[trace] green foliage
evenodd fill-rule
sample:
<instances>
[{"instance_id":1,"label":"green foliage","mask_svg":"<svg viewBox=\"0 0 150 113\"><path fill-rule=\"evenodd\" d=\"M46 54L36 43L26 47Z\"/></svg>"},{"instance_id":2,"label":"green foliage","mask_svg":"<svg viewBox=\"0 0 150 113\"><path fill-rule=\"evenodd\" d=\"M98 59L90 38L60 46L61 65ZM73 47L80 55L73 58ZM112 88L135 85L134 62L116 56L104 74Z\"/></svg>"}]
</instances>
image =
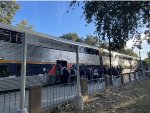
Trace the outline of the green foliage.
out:
<instances>
[{"instance_id":1,"label":"green foliage","mask_svg":"<svg viewBox=\"0 0 150 113\"><path fill-rule=\"evenodd\" d=\"M150 63L150 59L149 58L145 58L144 61L148 63Z\"/></svg>"},{"instance_id":2,"label":"green foliage","mask_svg":"<svg viewBox=\"0 0 150 113\"><path fill-rule=\"evenodd\" d=\"M117 52L127 55L135 57L139 57L138 56L132 49L120 49L122 50L118 50Z\"/></svg>"},{"instance_id":3,"label":"green foliage","mask_svg":"<svg viewBox=\"0 0 150 113\"><path fill-rule=\"evenodd\" d=\"M149 60L150 58L150 52L147 53Z\"/></svg>"},{"instance_id":4,"label":"green foliage","mask_svg":"<svg viewBox=\"0 0 150 113\"><path fill-rule=\"evenodd\" d=\"M104 42L105 43L100 43L100 47L106 49L110 48L109 47L109 45L108 44Z\"/></svg>"},{"instance_id":5,"label":"green foliage","mask_svg":"<svg viewBox=\"0 0 150 113\"><path fill-rule=\"evenodd\" d=\"M75 41L78 42L83 43L84 42L83 38L80 38Z\"/></svg>"},{"instance_id":6,"label":"green foliage","mask_svg":"<svg viewBox=\"0 0 150 113\"><path fill-rule=\"evenodd\" d=\"M62 38L74 41L80 41L79 36L78 37L77 33L67 33L69 34L65 34L59 37Z\"/></svg>"},{"instance_id":7,"label":"green foliage","mask_svg":"<svg viewBox=\"0 0 150 113\"><path fill-rule=\"evenodd\" d=\"M11 24L13 20L13 17L20 8L20 5L15 1L0 1L0 22L7 24Z\"/></svg>"},{"instance_id":8,"label":"green foliage","mask_svg":"<svg viewBox=\"0 0 150 113\"><path fill-rule=\"evenodd\" d=\"M24 29L33 30L33 26L29 24L30 23L26 20L22 20L19 24L16 24L17 27L21 29Z\"/></svg>"},{"instance_id":9,"label":"green foliage","mask_svg":"<svg viewBox=\"0 0 150 113\"><path fill-rule=\"evenodd\" d=\"M86 44L96 46L98 43L98 38L91 35L87 35L87 36L84 40L84 41Z\"/></svg>"},{"instance_id":10,"label":"green foliage","mask_svg":"<svg viewBox=\"0 0 150 113\"><path fill-rule=\"evenodd\" d=\"M144 61L145 62L147 67L150 67L150 58L145 58Z\"/></svg>"},{"instance_id":11,"label":"green foliage","mask_svg":"<svg viewBox=\"0 0 150 113\"><path fill-rule=\"evenodd\" d=\"M110 38L112 43L111 44L111 49L117 48L118 49L124 48L125 44L126 46L126 41L127 41L131 38L138 32L140 27L145 27L145 25L148 29L150 26L150 21L149 23L150 17L149 19L150 11L150 2L148 1L113 1L109 2L103 1L84 1L83 4L83 14L85 15L85 19L88 24L92 22L94 22L94 23L96 27L96 32L101 39L104 40ZM71 7L75 5L77 2L79 5L79 2L73 1L70 5Z\"/></svg>"}]
</instances>

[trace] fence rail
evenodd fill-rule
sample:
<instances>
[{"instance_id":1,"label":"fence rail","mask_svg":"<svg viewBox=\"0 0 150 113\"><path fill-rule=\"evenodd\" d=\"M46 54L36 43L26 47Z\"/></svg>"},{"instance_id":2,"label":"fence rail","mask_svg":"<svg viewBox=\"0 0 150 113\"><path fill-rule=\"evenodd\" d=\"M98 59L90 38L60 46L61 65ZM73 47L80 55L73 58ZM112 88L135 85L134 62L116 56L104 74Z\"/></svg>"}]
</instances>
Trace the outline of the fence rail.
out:
<instances>
[{"instance_id":1,"label":"fence rail","mask_svg":"<svg viewBox=\"0 0 150 113\"><path fill-rule=\"evenodd\" d=\"M20 91L14 91L16 92L1 93L0 94L0 113L17 113L17 109L19 108L20 102L19 104L20 100ZM28 101L29 93L30 92L26 91L26 95L25 104L26 108L28 108Z\"/></svg>"},{"instance_id":2,"label":"fence rail","mask_svg":"<svg viewBox=\"0 0 150 113\"><path fill-rule=\"evenodd\" d=\"M77 89L77 85L74 81L74 83L70 83L54 85L43 85L43 87L41 91L42 96L41 97L41 107L42 109L51 108L55 106L61 105L63 103L70 101L75 97ZM20 96L20 91L18 90L13 90L11 91L0 91L0 113L17 113L17 108L19 108ZM93 94L93 93L105 90L106 82L104 78L99 78L97 79L88 80L87 83L87 94ZM113 86L118 86L122 84L122 83L126 83L140 78L140 72L134 72L130 73L126 73L122 74L118 77L113 77ZM29 97L30 92L27 87L26 94L26 103L25 101L26 108L29 108ZM37 80L40 81L44 81L42 80Z\"/></svg>"},{"instance_id":3,"label":"fence rail","mask_svg":"<svg viewBox=\"0 0 150 113\"><path fill-rule=\"evenodd\" d=\"M62 84L50 86L44 87L42 91L42 108L52 107L63 103L67 101L72 100L76 94L77 87L76 83L65 83L67 84Z\"/></svg>"}]
</instances>

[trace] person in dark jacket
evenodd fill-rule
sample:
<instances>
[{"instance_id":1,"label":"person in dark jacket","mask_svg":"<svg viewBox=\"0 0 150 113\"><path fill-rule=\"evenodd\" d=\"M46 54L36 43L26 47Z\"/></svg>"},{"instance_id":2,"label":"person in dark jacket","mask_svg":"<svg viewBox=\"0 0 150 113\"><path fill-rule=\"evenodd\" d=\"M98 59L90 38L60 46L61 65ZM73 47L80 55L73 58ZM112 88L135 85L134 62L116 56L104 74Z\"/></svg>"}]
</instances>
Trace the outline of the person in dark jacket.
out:
<instances>
[{"instance_id":1,"label":"person in dark jacket","mask_svg":"<svg viewBox=\"0 0 150 113\"><path fill-rule=\"evenodd\" d=\"M86 78L86 72L84 68L85 67L81 67L80 72L80 77L82 78Z\"/></svg>"},{"instance_id":2,"label":"person in dark jacket","mask_svg":"<svg viewBox=\"0 0 150 113\"><path fill-rule=\"evenodd\" d=\"M61 74L62 82L64 83L68 83L70 75L70 74L67 69L64 65L62 65Z\"/></svg>"},{"instance_id":3,"label":"person in dark jacket","mask_svg":"<svg viewBox=\"0 0 150 113\"><path fill-rule=\"evenodd\" d=\"M103 74L103 70L102 66L100 66L97 71L99 75L99 78L102 78Z\"/></svg>"},{"instance_id":4,"label":"person in dark jacket","mask_svg":"<svg viewBox=\"0 0 150 113\"><path fill-rule=\"evenodd\" d=\"M69 82L75 82L76 78L76 70L72 67L70 67L70 75Z\"/></svg>"},{"instance_id":5,"label":"person in dark jacket","mask_svg":"<svg viewBox=\"0 0 150 113\"><path fill-rule=\"evenodd\" d=\"M91 70L89 66L87 66L86 69L86 75L89 81L91 78Z\"/></svg>"}]
</instances>

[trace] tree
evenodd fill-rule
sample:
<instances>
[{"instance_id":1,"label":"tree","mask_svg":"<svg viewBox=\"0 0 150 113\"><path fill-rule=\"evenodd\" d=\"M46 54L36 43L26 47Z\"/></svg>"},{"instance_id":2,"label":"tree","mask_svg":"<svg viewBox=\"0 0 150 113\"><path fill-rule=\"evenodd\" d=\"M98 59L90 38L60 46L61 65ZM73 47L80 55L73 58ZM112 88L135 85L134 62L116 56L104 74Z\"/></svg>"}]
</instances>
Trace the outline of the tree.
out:
<instances>
[{"instance_id":1,"label":"tree","mask_svg":"<svg viewBox=\"0 0 150 113\"><path fill-rule=\"evenodd\" d=\"M122 50L118 50L117 52L127 55L135 57L139 57L138 56L132 49L120 49Z\"/></svg>"},{"instance_id":2,"label":"tree","mask_svg":"<svg viewBox=\"0 0 150 113\"><path fill-rule=\"evenodd\" d=\"M80 38L75 41L77 42L84 43L84 42L83 38Z\"/></svg>"},{"instance_id":3,"label":"tree","mask_svg":"<svg viewBox=\"0 0 150 113\"><path fill-rule=\"evenodd\" d=\"M0 1L0 22L7 24L11 24L13 20L13 18L16 13L20 8L20 5L15 1Z\"/></svg>"},{"instance_id":4,"label":"tree","mask_svg":"<svg viewBox=\"0 0 150 113\"><path fill-rule=\"evenodd\" d=\"M98 38L91 35L87 35L87 36L84 40L84 41L86 44L96 46L97 43L98 45Z\"/></svg>"},{"instance_id":5,"label":"tree","mask_svg":"<svg viewBox=\"0 0 150 113\"><path fill-rule=\"evenodd\" d=\"M29 24L30 23L26 20L22 20L19 24L16 24L17 27L21 29L24 29L33 30L33 26Z\"/></svg>"},{"instance_id":6,"label":"tree","mask_svg":"<svg viewBox=\"0 0 150 113\"><path fill-rule=\"evenodd\" d=\"M147 53L149 60L150 58L150 52Z\"/></svg>"},{"instance_id":7,"label":"tree","mask_svg":"<svg viewBox=\"0 0 150 113\"><path fill-rule=\"evenodd\" d=\"M115 48L119 49L124 48L125 44L126 46L126 41L133 37L139 30L140 27L145 27L149 28L150 26L150 17L149 19L150 11L150 2L148 1L113 1L109 2L103 1L84 1L83 4L83 13L85 17L85 19L88 24L92 22L94 22L94 23L96 27L96 32L99 37L103 40L110 39L112 43L111 44L111 48ZM74 1L72 3L71 1L70 7L75 6L76 3L80 4L80 2Z\"/></svg>"},{"instance_id":8,"label":"tree","mask_svg":"<svg viewBox=\"0 0 150 113\"><path fill-rule=\"evenodd\" d=\"M80 41L80 39L78 35L76 34L78 33L67 33L69 34L65 34L59 37L62 38L74 41Z\"/></svg>"},{"instance_id":9,"label":"tree","mask_svg":"<svg viewBox=\"0 0 150 113\"><path fill-rule=\"evenodd\" d=\"M102 42L101 44L100 42L100 47L106 49L110 48L109 47L109 46L106 42Z\"/></svg>"}]
</instances>

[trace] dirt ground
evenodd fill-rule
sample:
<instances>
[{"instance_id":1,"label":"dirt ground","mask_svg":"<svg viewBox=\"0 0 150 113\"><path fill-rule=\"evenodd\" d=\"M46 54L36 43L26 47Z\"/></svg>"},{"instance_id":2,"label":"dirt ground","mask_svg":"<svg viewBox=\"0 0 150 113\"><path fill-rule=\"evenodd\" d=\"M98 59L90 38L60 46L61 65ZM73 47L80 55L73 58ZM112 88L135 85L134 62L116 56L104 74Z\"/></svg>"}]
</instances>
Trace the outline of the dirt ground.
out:
<instances>
[{"instance_id":1,"label":"dirt ground","mask_svg":"<svg viewBox=\"0 0 150 113\"><path fill-rule=\"evenodd\" d=\"M122 86L116 87L118 88L113 88L104 92L98 93L93 96L93 98L89 99L84 105L84 111L81 113L150 113L150 79L146 80L143 80L130 83L126 84ZM74 112L73 105L67 105L62 108L63 113L72 113Z\"/></svg>"}]
</instances>

